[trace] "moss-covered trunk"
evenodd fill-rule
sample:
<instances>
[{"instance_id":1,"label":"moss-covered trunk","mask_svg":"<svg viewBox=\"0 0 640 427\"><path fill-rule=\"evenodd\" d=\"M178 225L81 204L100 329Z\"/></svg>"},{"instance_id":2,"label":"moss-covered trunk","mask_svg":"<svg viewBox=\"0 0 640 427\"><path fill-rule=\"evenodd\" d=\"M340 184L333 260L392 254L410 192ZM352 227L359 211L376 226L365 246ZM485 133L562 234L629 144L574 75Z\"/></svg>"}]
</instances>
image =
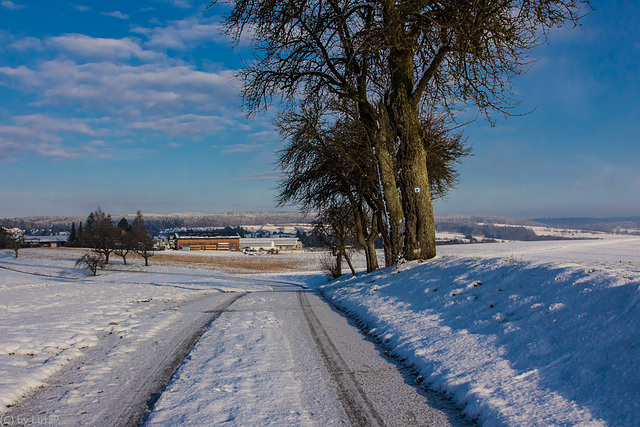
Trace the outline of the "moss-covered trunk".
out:
<instances>
[{"instance_id":1,"label":"moss-covered trunk","mask_svg":"<svg viewBox=\"0 0 640 427\"><path fill-rule=\"evenodd\" d=\"M415 85L415 71L414 58L416 35L407 33L404 24L404 18L397 4L392 2L385 2L385 26L390 43L389 56L389 63L391 74L391 88L387 105L391 126L394 131L397 153L397 163L404 220L404 257L408 260L430 259L436 255L434 214L429 185L427 166L427 153L424 143L418 108L419 100L413 97Z\"/></svg>"}]
</instances>

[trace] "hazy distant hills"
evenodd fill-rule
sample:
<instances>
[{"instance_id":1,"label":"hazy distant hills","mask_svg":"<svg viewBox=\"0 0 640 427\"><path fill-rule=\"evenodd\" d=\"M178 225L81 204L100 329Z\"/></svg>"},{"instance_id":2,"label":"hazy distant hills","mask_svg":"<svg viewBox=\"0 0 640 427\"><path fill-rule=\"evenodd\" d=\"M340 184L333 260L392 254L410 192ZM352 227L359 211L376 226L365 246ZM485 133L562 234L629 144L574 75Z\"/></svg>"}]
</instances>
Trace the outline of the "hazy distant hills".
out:
<instances>
[{"instance_id":1,"label":"hazy distant hills","mask_svg":"<svg viewBox=\"0 0 640 427\"><path fill-rule=\"evenodd\" d=\"M571 229L590 231L612 232L617 229L640 229L640 217L618 217L596 218L591 217L547 218L541 218L525 219L495 216L465 215L436 215L436 224L441 223L475 224L479 223L492 224L500 224L520 226L542 226Z\"/></svg>"},{"instance_id":2,"label":"hazy distant hills","mask_svg":"<svg viewBox=\"0 0 640 427\"><path fill-rule=\"evenodd\" d=\"M310 224L315 218L313 214L307 215L296 212L229 212L225 213L182 213L160 214L143 214L145 221L155 224L160 223L172 224L165 228L176 227L232 227L246 225L256 225ZM35 228L47 228L53 226L70 226L72 222L78 223L86 221L87 216L38 216L0 219L0 224L6 227ZM544 224L525 219L494 216L464 215L436 215L436 222L451 223L477 223L539 226ZM116 221L123 217L131 221L136 214L111 214L112 218Z\"/></svg>"},{"instance_id":3,"label":"hazy distant hills","mask_svg":"<svg viewBox=\"0 0 640 427\"><path fill-rule=\"evenodd\" d=\"M587 218L542 218L531 220L552 227L595 231L610 232L616 229L640 229L640 217L620 217L598 218Z\"/></svg>"},{"instance_id":4,"label":"hazy distant hills","mask_svg":"<svg viewBox=\"0 0 640 427\"><path fill-rule=\"evenodd\" d=\"M232 227L254 225L310 224L314 219L315 215L306 215L296 212L228 212L226 213L183 213L161 214L144 214L145 219L151 229L156 230L184 227L188 228L205 227ZM610 232L617 229L640 229L640 217L582 218L546 218L526 219L486 215L436 215L436 225L444 225L501 224L515 226L543 226L593 231ZM16 227L24 229L50 229L58 231L64 231L70 229L72 222L78 223L86 221L86 216L39 216L4 219L0 219L0 225L7 227ZM121 218L133 219L134 214L111 214L113 219L117 221Z\"/></svg>"},{"instance_id":5,"label":"hazy distant hills","mask_svg":"<svg viewBox=\"0 0 640 427\"><path fill-rule=\"evenodd\" d=\"M226 213L183 213L161 214L143 214L145 220L151 230L159 230L169 228L221 227L234 227L248 225L264 225L271 224L275 225L300 223L305 224L313 221L313 216L306 216L297 212L230 212ZM60 230L69 229L74 221L77 227L80 222L85 222L88 216L41 216L37 217L27 217L4 219L0 219L0 225L10 228L15 227L23 229L52 229ZM110 214L115 222L124 217L128 220L133 220L135 214Z\"/></svg>"},{"instance_id":6,"label":"hazy distant hills","mask_svg":"<svg viewBox=\"0 0 640 427\"><path fill-rule=\"evenodd\" d=\"M436 215L435 220L436 224L441 223L470 224L476 224L480 223L489 224L499 224L517 226L543 226L545 224L526 219L508 217L485 215L457 215L451 214L449 215Z\"/></svg>"}]
</instances>

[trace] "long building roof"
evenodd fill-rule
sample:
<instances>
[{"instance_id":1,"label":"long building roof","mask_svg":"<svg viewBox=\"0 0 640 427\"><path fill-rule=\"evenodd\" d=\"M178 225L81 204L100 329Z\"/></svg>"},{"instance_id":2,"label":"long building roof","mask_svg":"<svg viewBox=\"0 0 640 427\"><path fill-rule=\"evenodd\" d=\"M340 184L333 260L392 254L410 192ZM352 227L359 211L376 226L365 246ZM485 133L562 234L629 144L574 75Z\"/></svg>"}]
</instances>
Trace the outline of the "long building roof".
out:
<instances>
[{"instance_id":1,"label":"long building roof","mask_svg":"<svg viewBox=\"0 0 640 427\"><path fill-rule=\"evenodd\" d=\"M177 239L213 239L236 238L240 238L239 234L235 232L188 232L184 232L174 233L173 237Z\"/></svg>"}]
</instances>

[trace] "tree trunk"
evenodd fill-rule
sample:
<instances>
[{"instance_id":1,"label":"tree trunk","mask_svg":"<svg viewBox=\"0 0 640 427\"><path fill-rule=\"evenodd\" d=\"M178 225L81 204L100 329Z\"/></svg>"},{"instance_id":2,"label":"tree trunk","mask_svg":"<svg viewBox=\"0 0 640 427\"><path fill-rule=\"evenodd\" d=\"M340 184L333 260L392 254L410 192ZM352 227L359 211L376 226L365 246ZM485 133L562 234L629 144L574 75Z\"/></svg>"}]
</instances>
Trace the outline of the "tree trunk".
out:
<instances>
[{"instance_id":1,"label":"tree trunk","mask_svg":"<svg viewBox=\"0 0 640 427\"><path fill-rule=\"evenodd\" d=\"M399 258L402 250L402 222L404 216L402 202L399 195L395 172L393 156L387 148L385 144L379 144L376 148L376 156L378 161L380 176L380 182L382 189L385 207L384 214L389 234L390 252L391 259L388 261L391 265L395 264Z\"/></svg>"},{"instance_id":2,"label":"tree trunk","mask_svg":"<svg viewBox=\"0 0 640 427\"><path fill-rule=\"evenodd\" d=\"M393 149L394 135L385 106L380 104L377 108L366 102L360 102L358 105L360 121L363 125L369 141L373 148L378 169L378 181L374 183L372 194L381 194L381 201L378 206L371 206L378 214L378 228L382 232L385 251L385 263L387 267L396 263L402 251L402 224L403 218L402 203L398 192L396 159Z\"/></svg>"},{"instance_id":3,"label":"tree trunk","mask_svg":"<svg viewBox=\"0 0 640 427\"><path fill-rule=\"evenodd\" d=\"M391 90L388 102L388 114L398 142L398 164L400 187L404 217L404 257L408 260L423 260L436 256L434 215L429 185L427 166L427 156L419 116L417 100L412 97L415 84L414 73L414 36L406 33L403 24L403 18L396 4L386 3L385 20L391 46L389 58L391 73Z\"/></svg>"},{"instance_id":4,"label":"tree trunk","mask_svg":"<svg viewBox=\"0 0 640 427\"><path fill-rule=\"evenodd\" d=\"M367 213L363 210L361 202L359 205L352 201L353 209L355 220L357 241L363 248L365 252L367 273L377 270L379 267L376 254L375 241L379 234L379 230L377 224L377 217L375 213L371 213L370 224Z\"/></svg>"},{"instance_id":5,"label":"tree trunk","mask_svg":"<svg viewBox=\"0 0 640 427\"><path fill-rule=\"evenodd\" d=\"M367 265L367 272L371 272L377 270L379 267L375 245L375 239L373 240L367 240L365 243L365 250Z\"/></svg>"},{"instance_id":6,"label":"tree trunk","mask_svg":"<svg viewBox=\"0 0 640 427\"><path fill-rule=\"evenodd\" d=\"M389 233L386 229L386 224L384 220L384 215L383 211L377 211L376 214L378 218L378 223L380 224L381 232L380 234L382 238L384 255L385 255L385 267L390 267L393 265L392 258L393 260L392 250L391 246Z\"/></svg>"},{"instance_id":7,"label":"tree trunk","mask_svg":"<svg viewBox=\"0 0 640 427\"><path fill-rule=\"evenodd\" d=\"M412 141L406 143L402 155L402 172L401 189L403 196L403 204L405 215L405 236L404 257L408 260L422 260L431 258L436 255L435 238L435 225L433 208L430 191L426 161L426 151L419 138L420 144L416 144Z\"/></svg>"},{"instance_id":8,"label":"tree trunk","mask_svg":"<svg viewBox=\"0 0 640 427\"><path fill-rule=\"evenodd\" d=\"M342 255L346 261L350 269L353 276L357 275L354 267L346 250L345 249L342 253Z\"/></svg>"},{"instance_id":9,"label":"tree trunk","mask_svg":"<svg viewBox=\"0 0 640 427\"><path fill-rule=\"evenodd\" d=\"M397 165L393 150L394 133L390 125L390 121L385 108L381 107L378 111L377 117L375 141L375 152L379 170L380 185L384 202L383 211L383 220L386 224L386 228L389 235L389 257L386 261L387 266L394 265L400 257L402 250L402 224L404 215L401 198L398 192L397 175Z\"/></svg>"},{"instance_id":10,"label":"tree trunk","mask_svg":"<svg viewBox=\"0 0 640 427\"><path fill-rule=\"evenodd\" d=\"M435 223L427 167L427 151L425 147L417 110L408 99L398 95L392 105L394 120L397 125L398 135L400 142L399 152L400 188L402 198L404 217L404 257L408 260L424 260L436 256L435 237Z\"/></svg>"}]
</instances>

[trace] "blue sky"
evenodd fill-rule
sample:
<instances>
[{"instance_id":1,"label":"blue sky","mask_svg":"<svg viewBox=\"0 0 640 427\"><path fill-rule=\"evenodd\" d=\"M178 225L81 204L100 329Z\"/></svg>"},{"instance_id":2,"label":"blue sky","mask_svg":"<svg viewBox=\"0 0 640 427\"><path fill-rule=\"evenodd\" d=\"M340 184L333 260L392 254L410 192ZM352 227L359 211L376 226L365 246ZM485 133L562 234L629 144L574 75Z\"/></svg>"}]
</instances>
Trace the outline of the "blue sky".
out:
<instances>
[{"instance_id":1,"label":"blue sky","mask_svg":"<svg viewBox=\"0 0 640 427\"><path fill-rule=\"evenodd\" d=\"M104 1L79 2L0 0L0 217L52 215L84 215L99 206L112 214L190 212L272 211L278 175L272 164L281 142L271 123L275 109L248 120L242 111L233 74L250 56L244 45L232 51L229 41L219 34L219 9L206 9L207 2L192 0ZM523 100L521 112L535 110L524 117L497 117L495 128L480 120L465 129L474 153L460 166L461 184L443 201L436 201L436 214L490 214L530 218L546 216L640 216L640 119L640 6L636 0L593 1L596 11L584 19L584 30L554 30L548 44L535 52L541 59L515 85Z\"/></svg>"}]
</instances>

